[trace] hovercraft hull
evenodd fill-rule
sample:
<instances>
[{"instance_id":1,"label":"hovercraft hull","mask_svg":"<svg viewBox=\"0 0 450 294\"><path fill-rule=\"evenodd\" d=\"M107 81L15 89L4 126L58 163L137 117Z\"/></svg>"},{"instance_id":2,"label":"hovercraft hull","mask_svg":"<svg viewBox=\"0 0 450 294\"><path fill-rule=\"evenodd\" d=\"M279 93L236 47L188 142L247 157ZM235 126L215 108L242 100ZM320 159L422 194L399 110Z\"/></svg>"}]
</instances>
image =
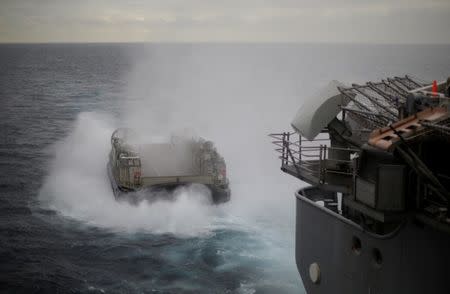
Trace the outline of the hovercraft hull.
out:
<instances>
[{"instance_id":1,"label":"hovercraft hull","mask_svg":"<svg viewBox=\"0 0 450 294\"><path fill-rule=\"evenodd\" d=\"M150 193L152 192L164 190L165 191L172 191L178 187L188 185L191 183L182 183L163 185L156 185L137 190L126 189L119 186L113 174L112 168L110 163L107 164L107 171L113 193L116 200L121 201L126 201L131 203L136 204L144 200L154 201L158 198L163 198L157 195L164 195L164 199L173 196L173 194L161 193ZM231 193L229 188L216 187L211 185L206 185L211 192L211 199L214 204L219 204L227 202L230 200Z\"/></svg>"}]
</instances>

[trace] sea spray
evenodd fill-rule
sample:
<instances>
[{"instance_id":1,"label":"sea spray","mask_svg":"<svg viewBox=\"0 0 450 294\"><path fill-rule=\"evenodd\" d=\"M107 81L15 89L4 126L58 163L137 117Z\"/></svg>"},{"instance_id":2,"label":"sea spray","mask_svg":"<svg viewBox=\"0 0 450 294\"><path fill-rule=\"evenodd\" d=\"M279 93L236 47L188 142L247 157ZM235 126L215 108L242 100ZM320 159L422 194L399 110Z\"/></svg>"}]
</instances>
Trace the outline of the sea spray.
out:
<instances>
[{"instance_id":1,"label":"sea spray","mask_svg":"<svg viewBox=\"0 0 450 294\"><path fill-rule=\"evenodd\" d=\"M110 136L114 128L113 120L106 116L96 113L81 113L78 117L71 133L61 141L56 143L54 147L55 156L48 175L40 193L40 198L48 205L66 216L81 220L93 225L117 230L134 231L147 231L155 233L170 233L181 236L193 236L208 232L215 215L219 212L218 208L210 205L208 199L208 191L203 185L192 185L178 188L173 191L174 200L169 201L163 199L150 203L146 201L133 205L123 201L119 202L114 198L106 171L106 167L110 145Z\"/></svg>"},{"instance_id":2,"label":"sea spray","mask_svg":"<svg viewBox=\"0 0 450 294\"><path fill-rule=\"evenodd\" d=\"M296 91L298 77L293 78L287 71L284 78L274 79L267 69L266 56L247 54L216 55L214 48L204 47L193 53L193 59L186 52L190 47L179 46L172 54L158 50L149 52L148 56L137 56L130 74L126 78L116 124L96 113L81 114L67 138L56 146L67 145L67 139L83 136L76 135L78 127L84 120L84 130L92 134L81 143L76 139L83 153L91 156L94 149L103 161L96 166L98 180L84 184L87 189L72 189L77 192L71 196L67 189L62 188L51 178L61 172L53 167L41 193L41 199L51 197L49 203L59 212L83 222L113 230L119 230L132 233L127 235L133 238L133 232L144 231L152 233L171 233L177 236L194 236L203 245L197 249L201 252L211 250L213 257L222 256L226 257L217 270L225 268L241 277L243 268L262 271L272 278L285 282L287 275L297 282L298 278L293 257L293 232L295 204L293 193L300 183L294 178L283 176L279 169L279 161L267 133L284 130L298 105L299 98ZM227 164L227 175L230 179L231 201L225 205L211 206L193 199L199 194L188 190L181 190L176 202L144 203L134 206L114 201L106 173L107 156L110 149L110 136L115 127L129 127L135 131L155 137L165 137L180 129L193 129L201 136L214 142ZM68 167L79 164L62 156L55 156L56 166ZM80 177L84 178L84 171L90 167L77 168ZM91 139L98 142L97 147L86 147ZM96 135L98 127L106 133L102 136ZM103 190L98 193L89 193L93 189ZM83 202L86 197L98 199ZM285 66L277 66L284 72ZM211 241L218 238L217 244Z\"/></svg>"}]
</instances>

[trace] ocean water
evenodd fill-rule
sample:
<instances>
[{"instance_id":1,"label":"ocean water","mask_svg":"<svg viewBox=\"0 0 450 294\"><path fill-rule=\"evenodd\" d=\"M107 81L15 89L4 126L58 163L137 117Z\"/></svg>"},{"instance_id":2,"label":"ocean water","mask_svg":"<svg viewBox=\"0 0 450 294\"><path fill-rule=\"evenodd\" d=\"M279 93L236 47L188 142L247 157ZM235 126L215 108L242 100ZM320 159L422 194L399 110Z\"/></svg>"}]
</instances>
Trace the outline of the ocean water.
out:
<instances>
[{"instance_id":1,"label":"ocean water","mask_svg":"<svg viewBox=\"0 0 450 294\"><path fill-rule=\"evenodd\" d=\"M220 44L10 44L0 46L0 293L305 293L295 265L294 252L295 210L294 190L306 184L282 173L268 133L288 130L290 121L303 100L334 78L347 83L383 78L387 76L409 74L425 80L444 79L450 74L449 45ZM203 201L208 194L194 186L176 190L176 201L133 206L115 201L105 171L111 131L120 126L136 128L150 139L171 134L196 134L214 141L219 151L226 158L233 199L225 205L211 206Z\"/></svg>"}]
</instances>

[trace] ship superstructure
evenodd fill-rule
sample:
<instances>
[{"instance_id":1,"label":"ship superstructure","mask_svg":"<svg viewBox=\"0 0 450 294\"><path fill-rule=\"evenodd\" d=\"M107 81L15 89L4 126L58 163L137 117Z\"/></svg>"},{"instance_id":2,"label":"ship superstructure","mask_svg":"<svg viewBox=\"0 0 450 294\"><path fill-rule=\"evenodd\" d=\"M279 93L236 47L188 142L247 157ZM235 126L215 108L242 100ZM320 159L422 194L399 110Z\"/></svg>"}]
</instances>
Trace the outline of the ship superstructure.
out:
<instances>
[{"instance_id":1,"label":"ship superstructure","mask_svg":"<svg viewBox=\"0 0 450 294\"><path fill-rule=\"evenodd\" d=\"M280 154L281 170L312 185L297 191L296 256L297 265L308 293L450 293L450 184L450 81L425 83L408 76L385 79L379 82L369 82L363 85L354 84L350 86L334 81L315 97L305 100L291 124L295 131L270 135Z\"/></svg>"}]
</instances>

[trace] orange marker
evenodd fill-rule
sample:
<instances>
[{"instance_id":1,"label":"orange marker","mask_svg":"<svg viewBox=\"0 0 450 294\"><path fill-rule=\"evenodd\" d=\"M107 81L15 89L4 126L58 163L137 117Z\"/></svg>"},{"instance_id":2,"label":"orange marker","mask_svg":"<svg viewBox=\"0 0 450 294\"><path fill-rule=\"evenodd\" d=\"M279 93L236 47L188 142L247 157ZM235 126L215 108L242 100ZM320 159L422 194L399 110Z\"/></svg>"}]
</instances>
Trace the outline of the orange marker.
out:
<instances>
[{"instance_id":1,"label":"orange marker","mask_svg":"<svg viewBox=\"0 0 450 294\"><path fill-rule=\"evenodd\" d=\"M437 94L438 92L438 87L437 82L435 79L432 84L432 88L431 92L434 94Z\"/></svg>"}]
</instances>

